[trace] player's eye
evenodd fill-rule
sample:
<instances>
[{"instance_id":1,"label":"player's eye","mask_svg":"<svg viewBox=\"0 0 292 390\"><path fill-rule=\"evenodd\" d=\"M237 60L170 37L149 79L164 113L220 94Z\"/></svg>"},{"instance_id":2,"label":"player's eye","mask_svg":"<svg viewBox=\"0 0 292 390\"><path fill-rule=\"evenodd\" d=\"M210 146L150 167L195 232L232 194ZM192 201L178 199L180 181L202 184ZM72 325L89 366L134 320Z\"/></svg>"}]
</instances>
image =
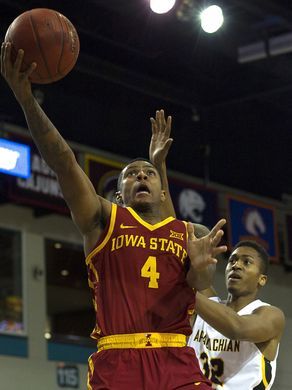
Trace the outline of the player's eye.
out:
<instances>
[{"instance_id":1,"label":"player's eye","mask_svg":"<svg viewBox=\"0 0 292 390\"><path fill-rule=\"evenodd\" d=\"M127 172L127 177L130 177L137 176L137 171L135 170L131 170Z\"/></svg>"},{"instance_id":2,"label":"player's eye","mask_svg":"<svg viewBox=\"0 0 292 390\"><path fill-rule=\"evenodd\" d=\"M156 174L157 173L153 170L148 170L147 172L147 176L155 176Z\"/></svg>"}]
</instances>

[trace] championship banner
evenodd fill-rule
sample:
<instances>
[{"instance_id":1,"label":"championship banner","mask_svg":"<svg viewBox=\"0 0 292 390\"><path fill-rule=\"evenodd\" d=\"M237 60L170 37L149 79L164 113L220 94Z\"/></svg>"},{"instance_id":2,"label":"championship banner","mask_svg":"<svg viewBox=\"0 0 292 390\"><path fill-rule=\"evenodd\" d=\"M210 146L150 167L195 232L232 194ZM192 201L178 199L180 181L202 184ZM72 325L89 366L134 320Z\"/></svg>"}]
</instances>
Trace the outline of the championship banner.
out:
<instances>
[{"instance_id":1,"label":"championship banner","mask_svg":"<svg viewBox=\"0 0 292 390\"><path fill-rule=\"evenodd\" d=\"M214 226L218 219L218 209L217 192L189 181L183 180L170 176L169 181L170 192L178 220L179 219L191 222L202 224L210 228Z\"/></svg>"},{"instance_id":2,"label":"championship banner","mask_svg":"<svg viewBox=\"0 0 292 390\"><path fill-rule=\"evenodd\" d=\"M272 262L277 263L279 262L278 248L278 239L276 231L275 212L274 208L272 206L246 198L240 197L235 197L231 195L227 197L228 201L228 205L229 245L232 247L242 240L254 240L264 247L267 251Z\"/></svg>"},{"instance_id":3,"label":"championship banner","mask_svg":"<svg viewBox=\"0 0 292 390\"><path fill-rule=\"evenodd\" d=\"M27 177L21 177L9 176L4 174L0 176L0 180L2 189L1 192L9 201L20 204L40 208L44 210L51 210L58 213L65 214L69 214L69 210L64 200L55 174L48 166L42 158L32 140L29 138L17 135L11 135L9 139L18 142L25 144L30 148L30 175Z\"/></svg>"}]
</instances>

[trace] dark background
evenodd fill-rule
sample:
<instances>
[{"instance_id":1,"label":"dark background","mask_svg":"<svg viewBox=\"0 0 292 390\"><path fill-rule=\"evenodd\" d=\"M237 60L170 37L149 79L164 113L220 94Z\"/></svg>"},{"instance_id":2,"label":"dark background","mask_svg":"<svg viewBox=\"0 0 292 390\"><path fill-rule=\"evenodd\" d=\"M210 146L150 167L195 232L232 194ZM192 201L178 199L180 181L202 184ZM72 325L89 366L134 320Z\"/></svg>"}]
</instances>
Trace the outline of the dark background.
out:
<instances>
[{"instance_id":1,"label":"dark background","mask_svg":"<svg viewBox=\"0 0 292 390\"><path fill-rule=\"evenodd\" d=\"M183 0L178 0L174 9L163 15L154 14L149 8L148 0L120 0L0 1L0 32L2 41L8 27L16 16L31 8L44 7L58 10L70 19L78 31L81 48L77 64L69 75L55 84L34 87L42 92L44 100L42 106L66 139L131 158L147 155L147 147L150 137L150 126L149 117L154 115L156 109L164 108L167 114L173 116L173 135L174 141L167 164L170 169L265 196L280 199L283 193L292 194L292 109L292 53L271 56L257 61L241 64L237 60L238 47L260 41L268 42L271 38L292 32L292 0L218 0L215 4L222 5L226 23L216 34L206 34L201 30L198 19L199 10L208 3L204 1L189 0L189 7L183 20L177 16L183 6ZM0 79L0 120L25 126L23 115L5 81Z\"/></svg>"}]
</instances>

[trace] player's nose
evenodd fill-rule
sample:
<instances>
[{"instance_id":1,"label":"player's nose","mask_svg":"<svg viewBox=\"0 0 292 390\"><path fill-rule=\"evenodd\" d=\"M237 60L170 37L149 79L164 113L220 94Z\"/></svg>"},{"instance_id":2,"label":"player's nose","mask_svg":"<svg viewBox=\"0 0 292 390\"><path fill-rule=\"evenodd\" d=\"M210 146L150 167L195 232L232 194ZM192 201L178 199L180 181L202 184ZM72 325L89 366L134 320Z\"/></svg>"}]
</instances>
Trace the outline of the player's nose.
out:
<instances>
[{"instance_id":1,"label":"player's nose","mask_svg":"<svg viewBox=\"0 0 292 390\"><path fill-rule=\"evenodd\" d=\"M232 265L232 269L237 269L241 268L242 264L240 259L237 259L237 261L236 259Z\"/></svg>"},{"instance_id":2,"label":"player's nose","mask_svg":"<svg viewBox=\"0 0 292 390\"><path fill-rule=\"evenodd\" d=\"M146 180L148 177L146 173L141 169L138 173L137 175L137 179L140 180Z\"/></svg>"}]
</instances>

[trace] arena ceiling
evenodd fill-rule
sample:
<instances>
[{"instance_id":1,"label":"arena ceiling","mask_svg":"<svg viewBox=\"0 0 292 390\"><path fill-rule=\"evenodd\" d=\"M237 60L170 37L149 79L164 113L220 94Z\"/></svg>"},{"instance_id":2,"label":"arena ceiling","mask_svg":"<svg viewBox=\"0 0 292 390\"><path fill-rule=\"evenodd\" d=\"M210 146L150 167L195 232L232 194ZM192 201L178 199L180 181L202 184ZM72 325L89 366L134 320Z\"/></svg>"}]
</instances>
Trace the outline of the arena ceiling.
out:
<instances>
[{"instance_id":1,"label":"arena ceiling","mask_svg":"<svg viewBox=\"0 0 292 390\"><path fill-rule=\"evenodd\" d=\"M118 0L6 1L0 0L0 31L2 40L9 25L17 15L31 8L42 7L57 9L71 20L79 33L81 49L78 61L74 69L66 78L52 85L35 87L44 96L43 107L63 135L67 139L131 158L147 154L147 146L150 136L149 116L154 115L156 109L164 108L167 114L173 115L173 133L174 143L170 152L168 163L170 169L269 197L280 199L283 193L292 194L292 40L292 2L288 0L217 0L217 4L222 6L225 17L224 27L215 34L206 34L201 29L197 18L199 10L208 2L197 0L177 0L176 7L167 14L157 15L150 11L147 0ZM0 80L0 119L24 126L23 116L4 81ZM262 56L256 49L251 52L264 58L249 62L239 62L237 50L256 43L262 48ZM282 47L278 50L272 50L273 41Z\"/></svg>"}]
</instances>

